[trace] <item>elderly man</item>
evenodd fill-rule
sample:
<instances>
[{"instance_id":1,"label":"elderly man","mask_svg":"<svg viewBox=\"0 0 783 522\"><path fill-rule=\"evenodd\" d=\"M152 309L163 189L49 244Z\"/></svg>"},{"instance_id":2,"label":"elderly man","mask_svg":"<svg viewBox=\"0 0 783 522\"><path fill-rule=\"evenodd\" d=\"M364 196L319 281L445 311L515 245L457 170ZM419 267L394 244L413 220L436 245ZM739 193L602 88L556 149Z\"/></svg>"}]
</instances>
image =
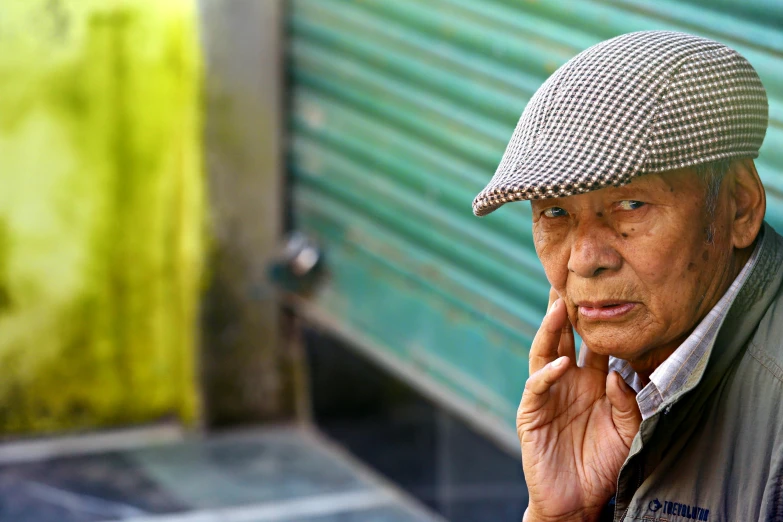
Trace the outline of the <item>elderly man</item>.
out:
<instances>
[{"instance_id":1,"label":"elderly man","mask_svg":"<svg viewBox=\"0 0 783 522\"><path fill-rule=\"evenodd\" d=\"M524 111L494 178L474 201L474 212L481 216L510 201L531 200L535 247L551 285L550 306L530 350L530 371L516 420L530 497L526 522L577 520L699 520L722 521L783 520L783 239L764 221L765 193L754 164L768 125L766 92L753 68L741 55L718 42L678 32L646 31L619 36L584 51L555 72L537 92ZM572 326L584 340L577 364Z\"/></svg>"}]
</instances>

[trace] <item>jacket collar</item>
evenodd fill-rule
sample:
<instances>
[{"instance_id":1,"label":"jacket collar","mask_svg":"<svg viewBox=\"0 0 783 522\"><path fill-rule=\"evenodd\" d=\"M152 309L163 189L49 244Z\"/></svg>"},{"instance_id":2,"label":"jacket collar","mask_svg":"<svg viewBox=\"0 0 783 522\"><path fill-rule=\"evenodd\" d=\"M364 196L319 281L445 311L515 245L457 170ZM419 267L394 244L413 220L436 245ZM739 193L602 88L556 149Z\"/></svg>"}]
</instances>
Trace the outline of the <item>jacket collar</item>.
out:
<instances>
[{"instance_id":1,"label":"jacket collar","mask_svg":"<svg viewBox=\"0 0 783 522\"><path fill-rule=\"evenodd\" d=\"M707 351L700 366L700 370L694 372L681 393L685 393L702 383L711 389L721 379L736 357L742 354L753 333L777 295L783 279L783 238L765 221L758 259L749 276L731 307L715 340Z\"/></svg>"}]
</instances>

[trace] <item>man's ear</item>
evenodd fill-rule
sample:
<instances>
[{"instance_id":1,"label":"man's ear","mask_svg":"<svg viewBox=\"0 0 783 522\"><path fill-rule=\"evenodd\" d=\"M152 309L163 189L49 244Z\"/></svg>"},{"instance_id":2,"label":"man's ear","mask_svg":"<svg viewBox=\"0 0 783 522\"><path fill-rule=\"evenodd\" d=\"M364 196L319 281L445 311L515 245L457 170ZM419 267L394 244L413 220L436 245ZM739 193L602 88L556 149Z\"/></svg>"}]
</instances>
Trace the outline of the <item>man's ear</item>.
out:
<instances>
[{"instance_id":1,"label":"man's ear","mask_svg":"<svg viewBox=\"0 0 783 522\"><path fill-rule=\"evenodd\" d=\"M732 222L732 239L735 248L740 249L746 248L753 244L760 231L766 211L766 194L752 159L746 158L732 162L731 168L733 179L731 195L735 211Z\"/></svg>"}]
</instances>

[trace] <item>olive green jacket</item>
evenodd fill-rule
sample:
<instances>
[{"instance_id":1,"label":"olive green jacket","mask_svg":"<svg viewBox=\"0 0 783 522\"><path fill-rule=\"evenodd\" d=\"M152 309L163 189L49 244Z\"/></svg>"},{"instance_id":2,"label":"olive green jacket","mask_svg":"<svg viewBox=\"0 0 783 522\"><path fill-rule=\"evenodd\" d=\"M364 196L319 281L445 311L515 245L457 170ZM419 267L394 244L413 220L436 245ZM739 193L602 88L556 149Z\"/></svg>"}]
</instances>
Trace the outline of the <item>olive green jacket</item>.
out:
<instances>
[{"instance_id":1,"label":"olive green jacket","mask_svg":"<svg viewBox=\"0 0 783 522\"><path fill-rule=\"evenodd\" d=\"M758 260L731 307L712 346L705 354L682 391L663 404L656 414L643 421L619 475L613 521L680 521L685 520L730 521L783 520L783 287L783 238L766 223Z\"/></svg>"}]
</instances>

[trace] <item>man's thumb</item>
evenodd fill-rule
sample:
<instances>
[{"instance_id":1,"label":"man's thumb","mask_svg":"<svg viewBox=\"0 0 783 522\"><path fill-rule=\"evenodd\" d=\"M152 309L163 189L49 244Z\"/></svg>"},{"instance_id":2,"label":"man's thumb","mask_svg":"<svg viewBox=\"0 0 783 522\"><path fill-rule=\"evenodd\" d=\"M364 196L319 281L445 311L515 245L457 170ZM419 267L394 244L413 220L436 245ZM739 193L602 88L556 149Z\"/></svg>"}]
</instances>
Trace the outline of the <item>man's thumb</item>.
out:
<instances>
[{"instance_id":1,"label":"man's thumb","mask_svg":"<svg viewBox=\"0 0 783 522\"><path fill-rule=\"evenodd\" d=\"M642 419L636 400L636 394L633 389L629 386L617 372L610 372L607 377L606 388L607 397L612 407L612 418L618 433L629 448L638 430Z\"/></svg>"}]
</instances>

